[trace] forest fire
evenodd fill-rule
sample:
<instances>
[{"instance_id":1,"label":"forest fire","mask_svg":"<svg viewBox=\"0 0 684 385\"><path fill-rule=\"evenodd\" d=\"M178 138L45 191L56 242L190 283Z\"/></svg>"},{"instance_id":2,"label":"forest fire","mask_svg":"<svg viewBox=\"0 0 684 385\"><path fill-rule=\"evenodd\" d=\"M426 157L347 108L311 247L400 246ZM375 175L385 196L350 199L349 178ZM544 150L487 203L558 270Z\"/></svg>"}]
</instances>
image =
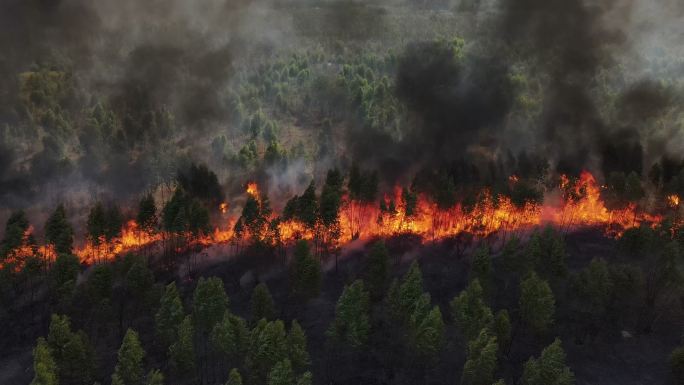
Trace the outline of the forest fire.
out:
<instances>
[{"instance_id":1,"label":"forest fire","mask_svg":"<svg viewBox=\"0 0 684 385\"><path fill-rule=\"evenodd\" d=\"M639 209L636 203L631 202L618 209L608 209L601 196L602 188L591 173L584 171L574 181L562 174L558 188L541 202L530 201L515 205L511 197L493 194L487 189L480 191L475 202L470 204L460 202L445 210L422 193L412 197L406 195L406 189L395 187L393 193L384 195L379 204L361 202L350 199L348 195L342 196L338 219L337 240L342 243L357 239L366 239L404 234L413 234L431 241L466 233L476 237L484 238L495 233L514 234L542 225L549 224L563 231L592 226L601 227L608 236L618 236L626 229L644 224L656 224L662 221L662 216L649 214ZM261 239L269 238L283 244L289 244L298 239L326 238L326 229L319 219L306 223L295 218L284 219L269 208L256 183L251 182L246 185L246 191L257 211L262 211L266 217L259 225L258 236L253 224L243 223L254 219L237 218L228 212L229 203L220 203L219 210L221 223L209 231L196 234L188 232L171 234L166 232L145 230L134 220L127 221L122 227L120 236L109 239L101 237L96 241L88 240L74 252L84 264L92 264L113 259L118 255L141 250L168 241L173 245L182 238L187 246L207 247L216 244L233 242L237 244L249 233ZM47 260L54 260L55 254L53 246L36 246L33 236L33 228L29 226L24 235L22 244L10 253L6 263L14 263L18 269L29 256L38 255ZM676 210L679 206L679 196L668 195L666 204ZM517 176L511 176L508 183L518 183ZM559 195L555 200L549 198L554 194ZM179 252L184 248L173 247Z\"/></svg>"}]
</instances>

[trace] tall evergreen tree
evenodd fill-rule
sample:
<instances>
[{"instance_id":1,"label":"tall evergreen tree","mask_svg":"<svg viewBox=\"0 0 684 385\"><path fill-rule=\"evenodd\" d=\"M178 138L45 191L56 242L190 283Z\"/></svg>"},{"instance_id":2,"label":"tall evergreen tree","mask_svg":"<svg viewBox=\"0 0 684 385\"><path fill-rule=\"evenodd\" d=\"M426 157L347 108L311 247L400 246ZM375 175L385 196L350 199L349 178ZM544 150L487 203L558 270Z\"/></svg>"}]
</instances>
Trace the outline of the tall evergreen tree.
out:
<instances>
[{"instance_id":1,"label":"tall evergreen tree","mask_svg":"<svg viewBox=\"0 0 684 385\"><path fill-rule=\"evenodd\" d=\"M155 232L158 224L157 211L154 198L151 194L147 194L142 197L139 203L137 217L136 215L136 220L141 230L145 232L150 234Z\"/></svg>"},{"instance_id":2,"label":"tall evergreen tree","mask_svg":"<svg viewBox=\"0 0 684 385\"><path fill-rule=\"evenodd\" d=\"M575 382L574 373L565 364L565 353L561 345L561 341L557 338L553 343L545 348L538 359L530 358L525 364L522 379L522 385L573 385Z\"/></svg>"},{"instance_id":3,"label":"tall evergreen tree","mask_svg":"<svg viewBox=\"0 0 684 385\"><path fill-rule=\"evenodd\" d=\"M183 306L174 281L166 286L159 308L155 316L155 330L156 334L164 346L170 346L176 339L178 335L178 328L184 317Z\"/></svg>"},{"instance_id":4,"label":"tall evergreen tree","mask_svg":"<svg viewBox=\"0 0 684 385\"><path fill-rule=\"evenodd\" d=\"M293 371L291 363L289 359L285 359L276 363L271 370L268 375L268 385L289 385L293 384L295 380Z\"/></svg>"},{"instance_id":5,"label":"tall evergreen tree","mask_svg":"<svg viewBox=\"0 0 684 385\"><path fill-rule=\"evenodd\" d=\"M482 329L477 337L468 343L467 359L464 366L461 382L462 385L491 385L494 380L494 376L497 364L497 349L498 347L496 337L490 336L486 329Z\"/></svg>"},{"instance_id":6,"label":"tall evergreen tree","mask_svg":"<svg viewBox=\"0 0 684 385\"><path fill-rule=\"evenodd\" d=\"M555 300L552 292L547 282L538 277L536 273L531 272L526 279L521 282L520 287L521 294L519 303L521 320L532 330L537 333L542 333L546 332L552 323L555 311Z\"/></svg>"},{"instance_id":7,"label":"tall evergreen tree","mask_svg":"<svg viewBox=\"0 0 684 385\"><path fill-rule=\"evenodd\" d=\"M366 345L370 332L369 305L369 294L364 289L363 281L358 280L345 287L337 303L335 311L335 319L326 334L335 341L346 344L351 347L356 348Z\"/></svg>"},{"instance_id":8,"label":"tall evergreen tree","mask_svg":"<svg viewBox=\"0 0 684 385\"><path fill-rule=\"evenodd\" d=\"M234 368L230 371L228 379L225 385L241 385L243 384L241 375L240 375L239 371L235 368Z\"/></svg>"},{"instance_id":9,"label":"tall evergreen tree","mask_svg":"<svg viewBox=\"0 0 684 385\"><path fill-rule=\"evenodd\" d=\"M308 366L310 362L309 354L307 350L307 338L304 331L296 320L293 320L287 338L287 342L288 356L295 371L299 372Z\"/></svg>"},{"instance_id":10,"label":"tall evergreen tree","mask_svg":"<svg viewBox=\"0 0 684 385\"><path fill-rule=\"evenodd\" d=\"M72 252L73 244L73 229L67 218L64 206L61 203L50 216L45 223L45 236L48 243L53 245L57 254L69 254Z\"/></svg>"},{"instance_id":11,"label":"tall evergreen tree","mask_svg":"<svg viewBox=\"0 0 684 385\"><path fill-rule=\"evenodd\" d=\"M470 283L467 288L450 302L451 311L454 319L468 341L476 337L481 329L489 326L492 321L493 317L491 310L486 304L483 298L483 292L478 279L474 279Z\"/></svg>"},{"instance_id":12,"label":"tall evergreen tree","mask_svg":"<svg viewBox=\"0 0 684 385\"><path fill-rule=\"evenodd\" d=\"M30 385L58 385L58 370L54 359L53 358L48 345L44 338L40 337L38 340L33 352L34 360L34 377Z\"/></svg>"},{"instance_id":13,"label":"tall evergreen tree","mask_svg":"<svg viewBox=\"0 0 684 385\"><path fill-rule=\"evenodd\" d=\"M300 298L305 300L316 297L320 293L321 279L322 275L321 270L320 263L311 255L308 242L305 240L299 240L295 246L294 257L290 270L290 283L292 294Z\"/></svg>"},{"instance_id":14,"label":"tall evergreen tree","mask_svg":"<svg viewBox=\"0 0 684 385\"><path fill-rule=\"evenodd\" d=\"M173 366L177 373L185 377L192 377L191 374L195 367L195 352L193 338L194 340L194 329L191 317L190 316L186 316L178 327L178 335L174 343L169 348L169 356L171 365Z\"/></svg>"},{"instance_id":15,"label":"tall evergreen tree","mask_svg":"<svg viewBox=\"0 0 684 385\"><path fill-rule=\"evenodd\" d=\"M117 355L118 361L112 376L112 385L143 385L145 378L143 366L143 360L145 353L140 343L137 332L129 328L125 335Z\"/></svg>"},{"instance_id":16,"label":"tall evergreen tree","mask_svg":"<svg viewBox=\"0 0 684 385\"><path fill-rule=\"evenodd\" d=\"M368 256L368 260L365 272L365 281L367 284L372 300L377 301L384 297L389 284L389 275L390 273L389 258L388 252L383 241L379 241L374 243Z\"/></svg>"},{"instance_id":17,"label":"tall evergreen tree","mask_svg":"<svg viewBox=\"0 0 684 385\"><path fill-rule=\"evenodd\" d=\"M267 320L273 320L275 317L275 310L273 300L266 284L260 283L253 289L250 306L251 304L252 320L257 321L263 318Z\"/></svg>"},{"instance_id":18,"label":"tall evergreen tree","mask_svg":"<svg viewBox=\"0 0 684 385\"><path fill-rule=\"evenodd\" d=\"M208 334L218 322L223 318L224 314L228 308L229 300L224 288L223 281L217 277L206 278L201 277L195 289L193 299L193 319L197 330Z\"/></svg>"}]
</instances>

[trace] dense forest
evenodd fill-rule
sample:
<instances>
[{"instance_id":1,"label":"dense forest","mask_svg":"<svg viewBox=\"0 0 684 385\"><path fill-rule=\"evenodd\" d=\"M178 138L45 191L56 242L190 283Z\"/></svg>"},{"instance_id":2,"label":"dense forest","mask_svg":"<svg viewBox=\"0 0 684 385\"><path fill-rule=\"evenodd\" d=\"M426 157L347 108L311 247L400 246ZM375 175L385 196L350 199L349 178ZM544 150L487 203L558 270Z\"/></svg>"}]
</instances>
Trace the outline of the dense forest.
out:
<instances>
[{"instance_id":1,"label":"dense forest","mask_svg":"<svg viewBox=\"0 0 684 385\"><path fill-rule=\"evenodd\" d=\"M680 0L235 0L170 1L0 0L0 223L0 362L0 383L46 385L252 384L257 385L353 384L444 384L481 385L684 384L684 209L679 199L684 196L684 7Z\"/></svg>"}]
</instances>

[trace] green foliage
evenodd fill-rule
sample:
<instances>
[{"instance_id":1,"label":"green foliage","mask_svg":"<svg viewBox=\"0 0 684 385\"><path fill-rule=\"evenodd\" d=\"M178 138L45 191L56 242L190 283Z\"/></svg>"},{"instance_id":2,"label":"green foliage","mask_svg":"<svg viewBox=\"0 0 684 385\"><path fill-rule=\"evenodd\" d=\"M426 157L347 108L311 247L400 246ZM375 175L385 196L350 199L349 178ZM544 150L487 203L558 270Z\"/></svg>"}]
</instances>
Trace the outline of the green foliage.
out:
<instances>
[{"instance_id":1,"label":"green foliage","mask_svg":"<svg viewBox=\"0 0 684 385\"><path fill-rule=\"evenodd\" d=\"M527 245L526 254L527 261L525 266L529 269L536 268L538 272L546 277L561 277L565 276L567 269L565 262L566 254L565 247L565 243L561 236L551 226L547 226L541 233L535 233L530 239Z\"/></svg>"},{"instance_id":2,"label":"green foliage","mask_svg":"<svg viewBox=\"0 0 684 385\"><path fill-rule=\"evenodd\" d=\"M189 232L196 236L210 232L209 217L209 213L205 205L185 192L182 188L177 188L174 193L171 199L167 202L162 211L162 223L164 230L172 233L181 234Z\"/></svg>"},{"instance_id":3,"label":"green foliage","mask_svg":"<svg viewBox=\"0 0 684 385\"><path fill-rule=\"evenodd\" d=\"M195 369L195 351L193 339L194 337L194 329L191 317L187 315L180 324L178 328L178 335L174 342L169 348L168 354L172 367L180 374L184 376L191 376L190 373Z\"/></svg>"},{"instance_id":4,"label":"green foliage","mask_svg":"<svg viewBox=\"0 0 684 385\"><path fill-rule=\"evenodd\" d=\"M296 243L294 254L294 259L291 264L290 269L290 286L292 294L304 300L317 297L320 291L322 275L320 262L311 255L308 242L305 240L301 240Z\"/></svg>"},{"instance_id":5,"label":"green foliage","mask_svg":"<svg viewBox=\"0 0 684 385\"><path fill-rule=\"evenodd\" d=\"M275 364L288 358L288 346L284 323L280 320L268 322L262 318L251 332L249 345L245 360L245 366L255 382L262 382Z\"/></svg>"},{"instance_id":6,"label":"green foliage","mask_svg":"<svg viewBox=\"0 0 684 385\"><path fill-rule=\"evenodd\" d=\"M94 355L85 334L81 332L76 333L71 331L70 321L68 317L53 314L51 320L47 341L51 352L57 366L59 382L63 383L85 385L90 385L92 381L94 369Z\"/></svg>"},{"instance_id":7,"label":"green foliage","mask_svg":"<svg viewBox=\"0 0 684 385\"><path fill-rule=\"evenodd\" d=\"M125 278L125 283L127 291L138 301L144 301L149 294L155 282L153 272L148 268L146 259L141 258L137 258L128 271Z\"/></svg>"},{"instance_id":8,"label":"green foliage","mask_svg":"<svg viewBox=\"0 0 684 385\"><path fill-rule=\"evenodd\" d=\"M210 340L215 350L225 355L230 359L235 360L242 357L245 353L248 347L250 337L250 333L248 329L245 320L226 311L221 321L215 325L210 336Z\"/></svg>"},{"instance_id":9,"label":"green foliage","mask_svg":"<svg viewBox=\"0 0 684 385\"><path fill-rule=\"evenodd\" d=\"M499 346L499 351L503 352L507 349L511 342L512 336L512 328L509 315L507 310L503 309L498 312L497 313L491 326L491 332L497 339Z\"/></svg>"},{"instance_id":10,"label":"green foliage","mask_svg":"<svg viewBox=\"0 0 684 385\"><path fill-rule=\"evenodd\" d=\"M109 264L96 265L88 279L88 292L91 298L94 303L101 303L105 301L109 301L111 299L113 287L113 280L114 280L112 268Z\"/></svg>"},{"instance_id":11,"label":"green foliage","mask_svg":"<svg viewBox=\"0 0 684 385\"><path fill-rule=\"evenodd\" d=\"M178 328L184 317L183 307L175 282L173 282L166 286L164 294L162 296L159 309L155 315L155 330L156 334L164 346L170 346L176 339L178 335Z\"/></svg>"},{"instance_id":12,"label":"green foliage","mask_svg":"<svg viewBox=\"0 0 684 385\"><path fill-rule=\"evenodd\" d=\"M228 379L225 385L242 385L242 378L237 368L234 368L230 371Z\"/></svg>"},{"instance_id":13,"label":"green foliage","mask_svg":"<svg viewBox=\"0 0 684 385\"><path fill-rule=\"evenodd\" d=\"M61 203L50 216L45 223L45 235L47 242L53 245L57 254L71 254L73 246L73 229L67 218L64 206Z\"/></svg>"},{"instance_id":14,"label":"green foliage","mask_svg":"<svg viewBox=\"0 0 684 385\"><path fill-rule=\"evenodd\" d=\"M59 298L64 299L68 298L72 295L80 269L80 264L78 259L76 256L69 254L59 254L56 259L53 267L50 273L50 277L51 285Z\"/></svg>"},{"instance_id":15,"label":"green foliage","mask_svg":"<svg viewBox=\"0 0 684 385\"><path fill-rule=\"evenodd\" d=\"M285 359L276 363L271 370L268 375L268 385L291 385L295 382L294 374L290 360Z\"/></svg>"},{"instance_id":16,"label":"green foliage","mask_svg":"<svg viewBox=\"0 0 684 385\"><path fill-rule=\"evenodd\" d=\"M34 369L34 377L30 385L58 385L58 370L54 359L53 358L48 345L43 337L38 338L37 344L33 351L34 361L33 367Z\"/></svg>"},{"instance_id":17,"label":"green foliage","mask_svg":"<svg viewBox=\"0 0 684 385\"><path fill-rule=\"evenodd\" d=\"M674 384L679 384L684 383L684 347L676 347L672 352L669 357L669 363L673 381Z\"/></svg>"},{"instance_id":18,"label":"green foliage","mask_svg":"<svg viewBox=\"0 0 684 385\"><path fill-rule=\"evenodd\" d=\"M295 371L300 371L307 367L310 363L310 358L307 349L307 338L304 331L296 320L293 320L287 338L287 344L288 356Z\"/></svg>"},{"instance_id":19,"label":"green foliage","mask_svg":"<svg viewBox=\"0 0 684 385\"><path fill-rule=\"evenodd\" d=\"M526 266L527 260L525 253L523 253L521 243L518 237L512 236L505 244L501 253L503 261L503 266L507 272L523 273L530 270L533 267Z\"/></svg>"},{"instance_id":20,"label":"green foliage","mask_svg":"<svg viewBox=\"0 0 684 385\"><path fill-rule=\"evenodd\" d=\"M351 284L345 287L337 303L335 311L335 318L327 333L330 338L337 342L343 343L353 348L357 348L366 345L370 331L369 308L369 294L364 288L363 281L357 280Z\"/></svg>"},{"instance_id":21,"label":"green foliage","mask_svg":"<svg viewBox=\"0 0 684 385\"><path fill-rule=\"evenodd\" d=\"M355 164L353 164L350 171L347 188L349 193L350 199L363 203L372 203L376 201L378 186L378 174L374 171L363 171Z\"/></svg>"},{"instance_id":22,"label":"green foliage","mask_svg":"<svg viewBox=\"0 0 684 385\"><path fill-rule=\"evenodd\" d=\"M217 175L204 164L199 165L192 163L189 168L183 170L179 170L177 177L179 185L192 199L196 199L212 207L217 207L224 201L225 197L221 185L219 184Z\"/></svg>"},{"instance_id":23,"label":"green foliage","mask_svg":"<svg viewBox=\"0 0 684 385\"><path fill-rule=\"evenodd\" d=\"M587 312L596 317L600 317L604 315L611 299L613 285L608 265L605 260L594 258L588 267L579 274L576 285L576 290L579 298L581 298L583 307L585 307Z\"/></svg>"},{"instance_id":24,"label":"green foliage","mask_svg":"<svg viewBox=\"0 0 684 385\"><path fill-rule=\"evenodd\" d=\"M296 385L312 385L313 383L313 377L311 372L308 371L304 373L297 379Z\"/></svg>"},{"instance_id":25,"label":"green foliage","mask_svg":"<svg viewBox=\"0 0 684 385\"><path fill-rule=\"evenodd\" d=\"M157 369L153 369L148 372L148 373L146 377L145 385L163 385L164 383L164 377L162 373L158 370Z\"/></svg>"},{"instance_id":26,"label":"green foliage","mask_svg":"<svg viewBox=\"0 0 684 385\"><path fill-rule=\"evenodd\" d=\"M494 375L497 364L497 351L498 347L496 337L490 336L486 329L482 329L477 337L468 343L467 359L464 365L463 372L461 380L461 384L466 385L490 385L494 380Z\"/></svg>"},{"instance_id":27,"label":"green foliage","mask_svg":"<svg viewBox=\"0 0 684 385\"><path fill-rule=\"evenodd\" d=\"M320 205L320 218L324 226L329 227L337 224L339 220L339 213L342 202L343 178L339 170L335 169L332 169L327 172L325 183L321 192Z\"/></svg>"},{"instance_id":28,"label":"green foliage","mask_svg":"<svg viewBox=\"0 0 684 385\"><path fill-rule=\"evenodd\" d=\"M145 194L142 198L139 203L137 216L136 221L142 231L151 234L155 232L158 226L157 209L155 203L154 197L150 194Z\"/></svg>"},{"instance_id":29,"label":"green foliage","mask_svg":"<svg viewBox=\"0 0 684 385\"><path fill-rule=\"evenodd\" d=\"M137 333L133 329L128 329L118 352L118 360L112 378L112 385L143 385L145 379L142 359L143 360L145 353L140 343Z\"/></svg>"},{"instance_id":30,"label":"green foliage","mask_svg":"<svg viewBox=\"0 0 684 385\"><path fill-rule=\"evenodd\" d=\"M261 319L272 320L275 318L275 310L273 300L269 291L265 283L259 283L253 290L251 300L251 307L252 319L256 321Z\"/></svg>"},{"instance_id":31,"label":"green foliage","mask_svg":"<svg viewBox=\"0 0 684 385\"><path fill-rule=\"evenodd\" d=\"M545 348L538 359L531 358L525 363L522 381L522 385L573 385L575 381L573 372L565 364L565 353L561 345L561 341L557 338L553 343Z\"/></svg>"},{"instance_id":32,"label":"green foliage","mask_svg":"<svg viewBox=\"0 0 684 385\"><path fill-rule=\"evenodd\" d=\"M422 276L418 263L414 261L400 283L394 280L388 293L388 304L392 317L402 322L406 322L409 316L423 295Z\"/></svg>"},{"instance_id":33,"label":"green foliage","mask_svg":"<svg viewBox=\"0 0 684 385\"><path fill-rule=\"evenodd\" d=\"M96 245L100 245L103 241L110 242L114 239L121 236L121 230L123 223L123 218L118 206L112 205L105 208L99 201L90 210L87 221L87 231L89 240Z\"/></svg>"},{"instance_id":34,"label":"green foliage","mask_svg":"<svg viewBox=\"0 0 684 385\"><path fill-rule=\"evenodd\" d=\"M483 291L477 278L475 278L470 283L467 288L450 302L451 313L457 325L462 332L467 341L469 341L477 337L480 331L492 323L493 317L492 311L486 304L483 297Z\"/></svg>"},{"instance_id":35,"label":"green foliage","mask_svg":"<svg viewBox=\"0 0 684 385\"><path fill-rule=\"evenodd\" d=\"M365 281L367 284L372 300L377 301L384 297L386 291L389 284L390 269L388 252L383 241L378 241L372 245L369 255L365 271Z\"/></svg>"},{"instance_id":36,"label":"green foliage","mask_svg":"<svg viewBox=\"0 0 684 385\"><path fill-rule=\"evenodd\" d=\"M229 300L224 288L223 281L217 277L213 277L206 279L203 276L198 282L193 295L193 318L194 324L198 331L205 333L209 333L218 322L222 320L229 304Z\"/></svg>"},{"instance_id":37,"label":"green foliage","mask_svg":"<svg viewBox=\"0 0 684 385\"><path fill-rule=\"evenodd\" d=\"M0 245L0 261L4 260L11 252L24 244L24 237L29 227L29 223L24 212L21 210L12 213L6 223L4 237Z\"/></svg>"},{"instance_id":38,"label":"green foliage","mask_svg":"<svg viewBox=\"0 0 684 385\"><path fill-rule=\"evenodd\" d=\"M471 279L477 279L482 287L482 291L485 298L491 294L491 288L493 277L492 264L489 249L485 244L475 251L472 258Z\"/></svg>"},{"instance_id":39,"label":"green foliage","mask_svg":"<svg viewBox=\"0 0 684 385\"><path fill-rule=\"evenodd\" d=\"M521 292L519 302L521 319L531 330L537 333L542 333L546 332L552 323L555 311L555 300L552 292L547 282L538 277L536 273L531 272L526 279L521 282L520 287Z\"/></svg>"},{"instance_id":40,"label":"green foliage","mask_svg":"<svg viewBox=\"0 0 684 385\"><path fill-rule=\"evenodd\" d=\"M387 300L390 310L391 317L402 327L406 330L407 344L411 352L422 358L433 359L442 347L443 342L444 325L441 312L438 306L430 307L430 295L423 292L421 271L415 260L400 283L395 281L390 288Z\"/></svg>"}]
</instances>

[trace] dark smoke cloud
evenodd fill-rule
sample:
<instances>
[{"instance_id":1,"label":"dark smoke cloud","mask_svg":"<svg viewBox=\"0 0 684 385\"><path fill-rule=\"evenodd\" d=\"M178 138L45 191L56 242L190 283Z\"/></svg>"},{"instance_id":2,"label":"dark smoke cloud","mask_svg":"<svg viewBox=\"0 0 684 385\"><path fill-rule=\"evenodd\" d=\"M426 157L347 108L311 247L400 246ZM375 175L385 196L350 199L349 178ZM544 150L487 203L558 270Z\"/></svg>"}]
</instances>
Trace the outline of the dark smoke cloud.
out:
<instances>
[{"instance_id":1,"label":"dark smoke cloud","mask_svg":"<svg viewBox=\"0 0 684 385\"><path fill-rule=\"evenodd\" d=\"M608 71L617 71L636 38L631 23L644 17L639 1L619 0L600 1L582 0L508 0L500 2L492 23L482 23L493 30L495 43L476 53L481 57L458 63L437 43L411 44L400 58L396 80L396 94L405 104L414 119L398 141L386 135L364 129L354 130L349 142L356 159L377 165L391 175L404 174L409 166L444 164L468 155L468 150L475 146L489 147L489 155L506 153L507 149L534 148L548 158L559 172L575 174L586 168L607 173L614 171L641 172L645 165L644 143L649 137L648 123L674 106L673 94L647 77L630 84L628 80L614 86L621 93L613 103L616 116L607 111L605 100L597 99L601 86L596 77ZM533 140L506 136L514 91L509 82L511 67L523 63L532 76L544 82L540 117L523 128ZM661 2L656 7L671 7Z\"/></svg>"}]
</instances>

